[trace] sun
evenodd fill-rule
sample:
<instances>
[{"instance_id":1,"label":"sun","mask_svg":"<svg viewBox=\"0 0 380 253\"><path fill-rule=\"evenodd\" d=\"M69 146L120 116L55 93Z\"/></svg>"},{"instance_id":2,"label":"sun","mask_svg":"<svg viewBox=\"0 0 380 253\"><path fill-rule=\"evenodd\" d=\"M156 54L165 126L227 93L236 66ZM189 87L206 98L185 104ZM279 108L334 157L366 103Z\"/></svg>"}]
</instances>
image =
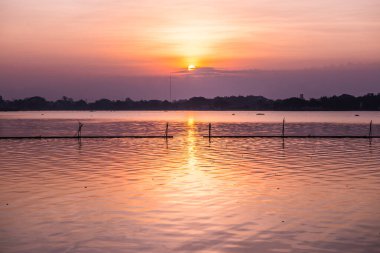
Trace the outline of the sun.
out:
<instances>
[{"instance_id":1,"label":"sun","mask_svg":"<svg viewBox=\"0 0 380 253\"><path fill-rule=\"evenodd\" d=\"M188 66L188 71L192 71L196 69L196 66L192 64L191 64L189 65Z\"/></svg>"}]
</instances>

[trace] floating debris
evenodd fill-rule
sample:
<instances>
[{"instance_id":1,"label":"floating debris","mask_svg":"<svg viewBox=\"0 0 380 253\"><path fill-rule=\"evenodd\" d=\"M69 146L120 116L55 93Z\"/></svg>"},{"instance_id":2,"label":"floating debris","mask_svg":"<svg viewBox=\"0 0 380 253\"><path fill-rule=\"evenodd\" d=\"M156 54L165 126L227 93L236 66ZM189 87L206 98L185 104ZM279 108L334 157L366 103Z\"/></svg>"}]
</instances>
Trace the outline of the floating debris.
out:
<instances>
[{"instance_id":1,"label":"floating debris","mask_svg":"<svg viewBox=\"0 0 380 253\"><path fill-rule=\"evenodd\" d=\"M266 114L263 113L257 113L256 115L262 116Z\"/></svg>"}]
</instances>

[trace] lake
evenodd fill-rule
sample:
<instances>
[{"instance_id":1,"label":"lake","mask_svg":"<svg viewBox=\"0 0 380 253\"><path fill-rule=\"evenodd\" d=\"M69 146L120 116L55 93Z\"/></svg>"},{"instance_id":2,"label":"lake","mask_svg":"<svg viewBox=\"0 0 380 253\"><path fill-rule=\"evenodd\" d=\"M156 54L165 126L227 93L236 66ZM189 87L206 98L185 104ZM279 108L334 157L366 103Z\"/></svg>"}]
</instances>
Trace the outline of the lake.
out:
<instances>
[{"instance_id":1,"label":"lake","mask_svg":"<svg viewBox=\"0 0 380 253\"><path fill-rule=\"evenodd\" d=\"M180 111L44 112L0 112L0 136L74 135L79 121L84 122L83 135L164 135L166 122L169 122L169 133L174 139L92 139L0 140L0 252L221 252L361 252L365 253L380 252L380 139L273 139L263 138L241 139L213 139L203 138L208 132L208 123L212 123L212 130L214 135L281 135L282 119L286 120L285 132L289 135L368 135L369 123L373 119L373 134L380 135L380 112L237 112Z\"/></svg>"}]
</instances>

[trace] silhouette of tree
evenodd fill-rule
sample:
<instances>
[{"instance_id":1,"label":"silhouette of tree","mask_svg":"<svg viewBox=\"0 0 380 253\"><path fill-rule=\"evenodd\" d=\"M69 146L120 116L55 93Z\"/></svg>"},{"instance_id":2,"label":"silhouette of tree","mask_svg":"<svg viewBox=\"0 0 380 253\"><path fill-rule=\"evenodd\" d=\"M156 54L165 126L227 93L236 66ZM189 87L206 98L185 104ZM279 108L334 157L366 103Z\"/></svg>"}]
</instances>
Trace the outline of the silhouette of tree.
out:
<instances>
[{"instance_id":1,"label":"silhouette of tree","mask_svg":"<svg viewBox=\"0 0 380 253\"><path fill-rule=\"evenodd\" d=\"M44 98L37 96L23 99L9 100L5 100L0 96L0 111L27 110L174 110L269 110L380 110L380 93L376 94L370 93L364 96L355 97L351 95L345 94L338 96L315 98L307 100L294 97L285 99L271 100L261 96L241 96L219 97L212 98L196 97L170 102L166 100L146 100L134 101L129 98L122 100L99 99L94 102L87 102L83 99L76 101L71 98L64 96L60 99L55 101L48 101Z\"/></svg>"}]
</instances>

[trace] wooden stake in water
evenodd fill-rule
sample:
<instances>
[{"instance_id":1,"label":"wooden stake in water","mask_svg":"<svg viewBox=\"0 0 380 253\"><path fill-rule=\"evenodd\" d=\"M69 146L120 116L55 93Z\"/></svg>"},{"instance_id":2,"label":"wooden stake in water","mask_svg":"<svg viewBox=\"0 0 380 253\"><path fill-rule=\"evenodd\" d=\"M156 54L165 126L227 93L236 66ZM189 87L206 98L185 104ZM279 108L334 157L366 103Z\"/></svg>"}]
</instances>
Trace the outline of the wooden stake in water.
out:
<instances>
[{"instance_id":1,"label":"wooden stake in water","mask_svg":"<svg viewBox=\"0 0 380 253\"><path fill-rule=\"evenodd\" d=\"M283 118L282 129L282 136L284 139L285 133L285 118Z\"/></svg>"},{"instance_id":2,"label":"wooden stake in water","mask_svg":"<svg viewBox=\"0 0 380 253\"><path fill-rule=\"evenodd\" d=\"M165 137L167 140L168 136L168 131L169 123L166 123Z\"/></svg>"},{"instance_id":3,"label":"wooden stake in water","mask_svg":"<svg viewBox=\"0 0 380 253\"><path fill-rule=\"evenodd\" d=\"M209 140L211 137L211 123L209 123Z\"/></svg>"},{"instance_id":4,"label":"wooden stake in water","mask_svg":"<svg viewBox=\"0 0 380 253\"><path fill-rule=\"evenodd\" d=\"M79 122L78 123L77 138L81 138L81 133L82 127L85 125L83 123Z\"/></svg>"},{"instance_id":5,"label":"wooden stake in water","mask_svg":"<svg viewBox=\"0 0 380 253\"><path fill-rule=\"evenodd\" d=\"M372 120L370 121L369 132L369 138L373 137L372 136Z\"/></svg>"}]
</instances>

